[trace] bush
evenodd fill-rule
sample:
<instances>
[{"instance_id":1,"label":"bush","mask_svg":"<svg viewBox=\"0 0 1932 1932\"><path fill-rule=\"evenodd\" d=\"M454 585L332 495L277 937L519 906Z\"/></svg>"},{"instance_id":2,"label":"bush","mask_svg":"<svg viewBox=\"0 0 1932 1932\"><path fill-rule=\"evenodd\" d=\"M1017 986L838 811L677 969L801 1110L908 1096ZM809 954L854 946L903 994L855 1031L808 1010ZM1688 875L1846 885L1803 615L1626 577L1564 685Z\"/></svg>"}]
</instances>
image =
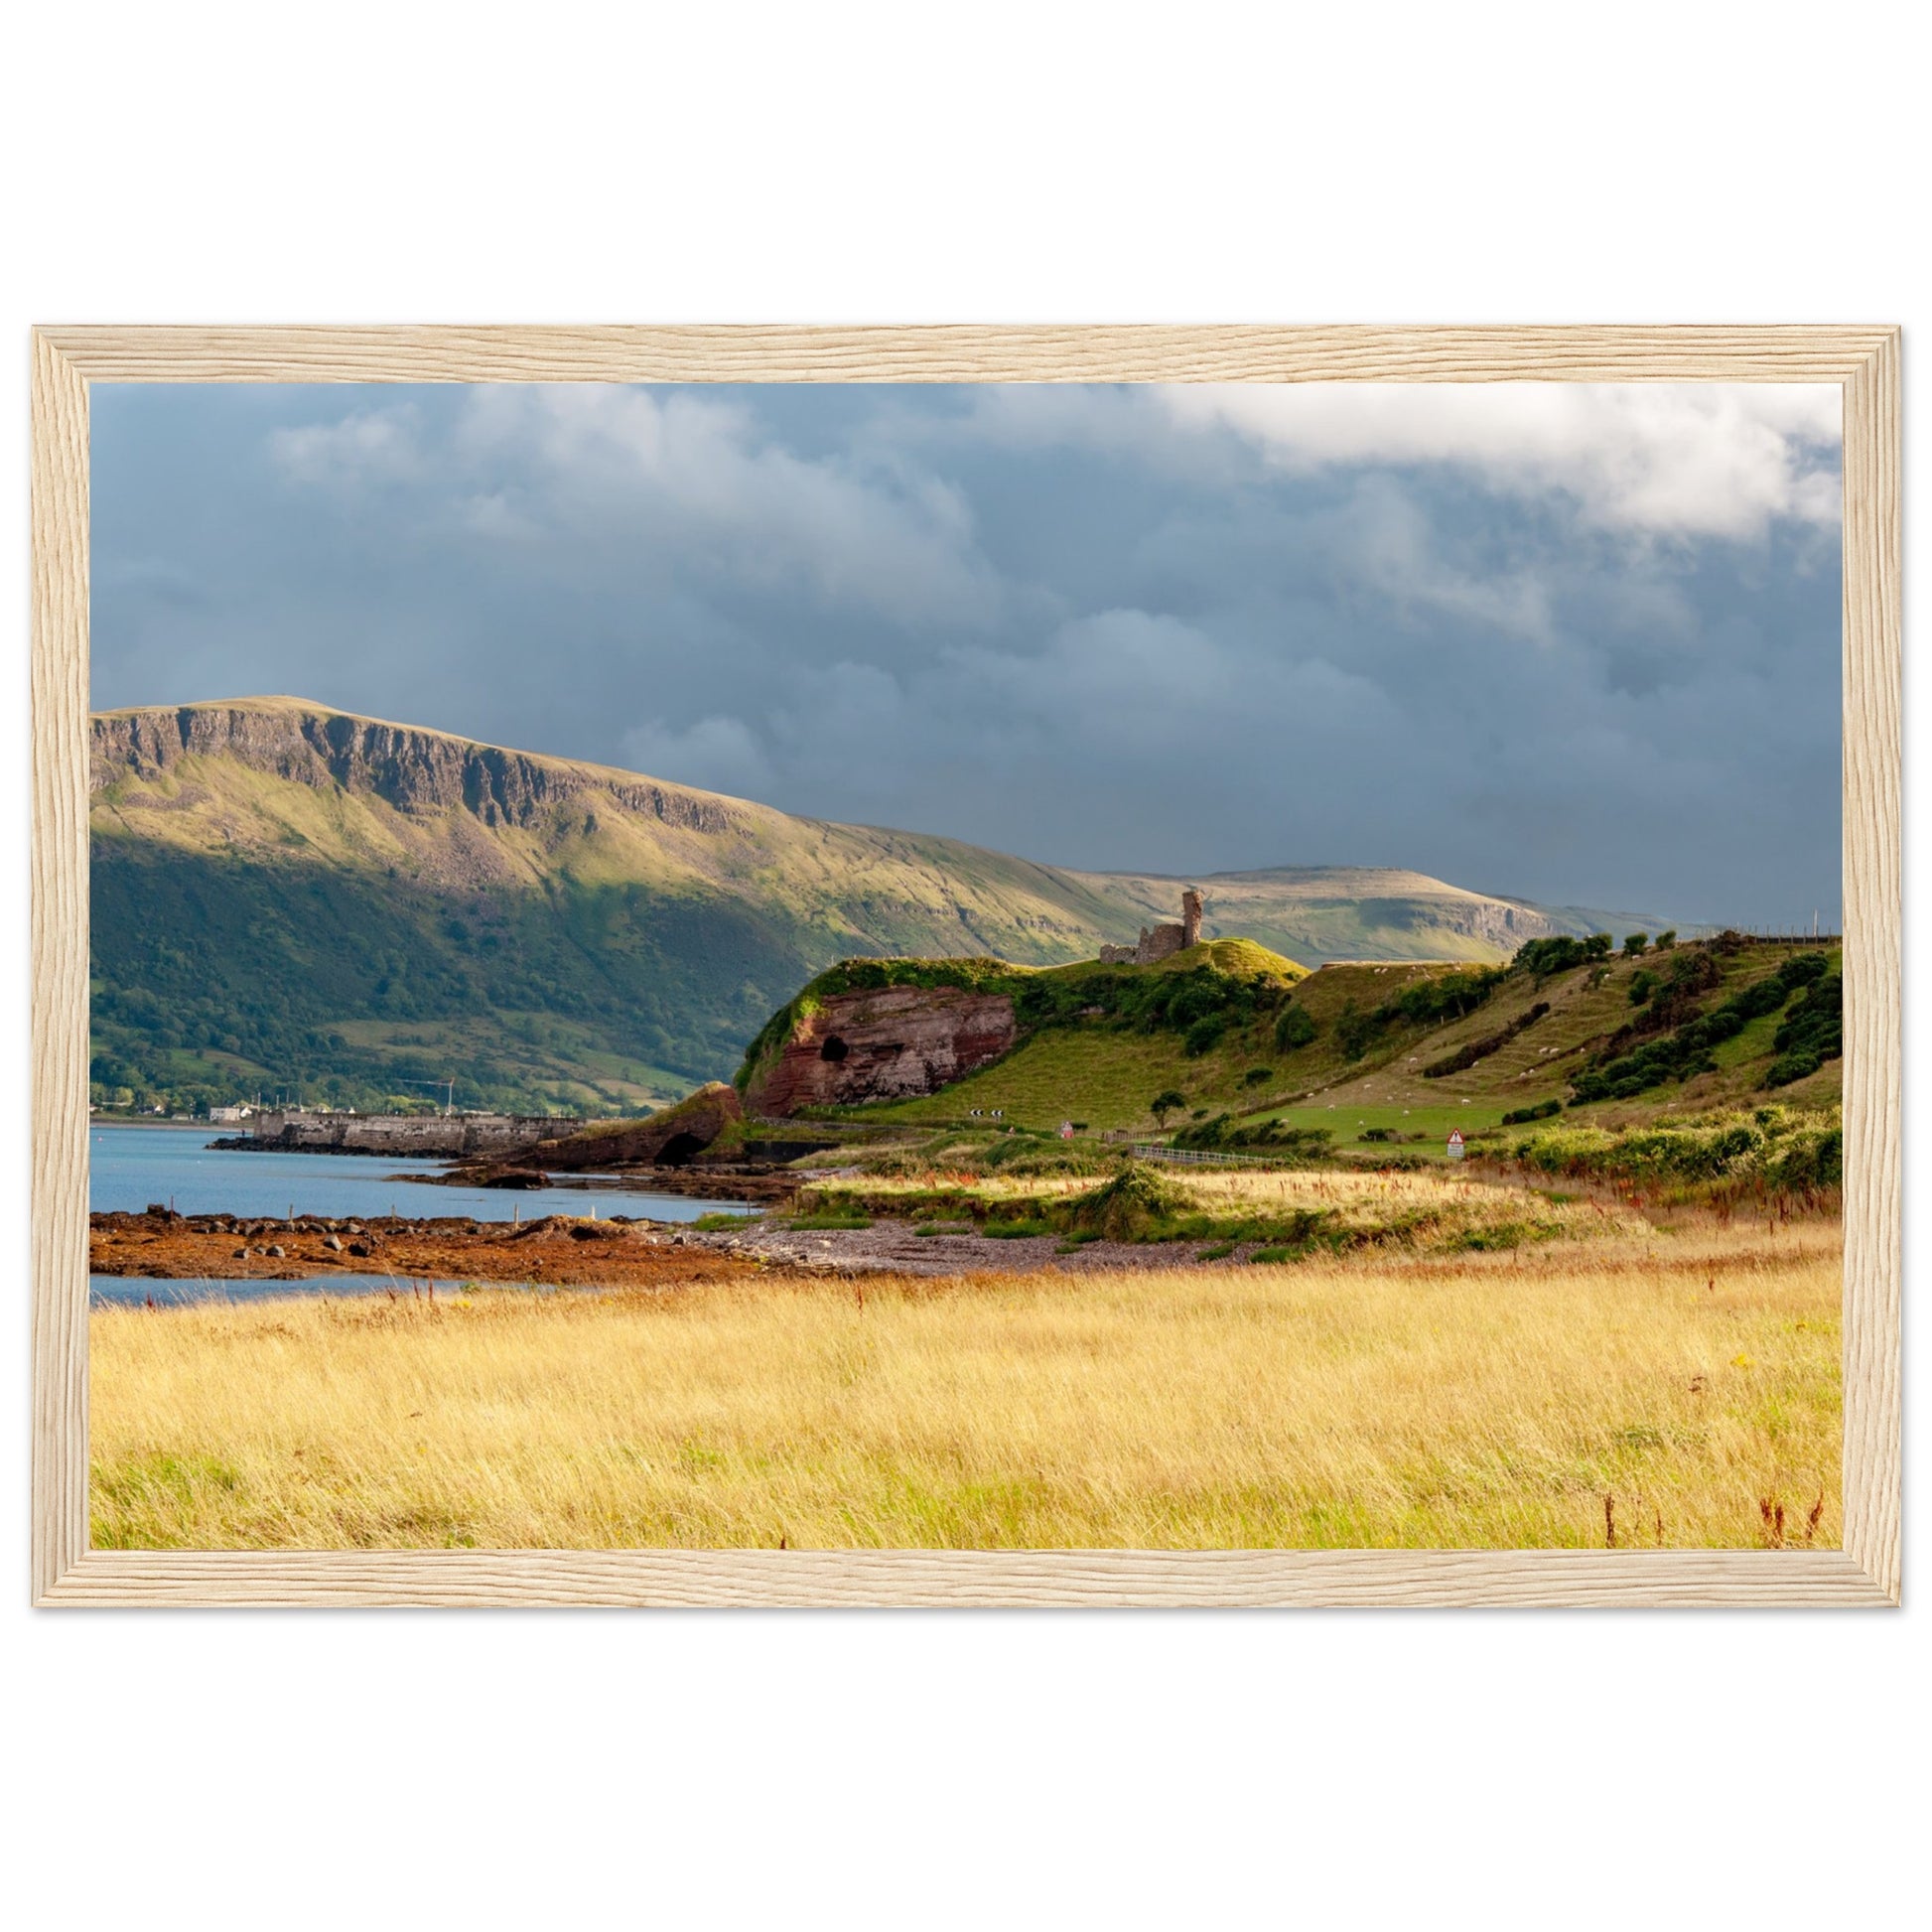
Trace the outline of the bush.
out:
<instances>
[{"instance_id":1,"label":"bush","mask_svg":"<svg viewBox=\"0 0 1932 1932\"><path fill-rule=\"evenodd\" d=\"M1793 987L1812 984L1825 977L1830 971L1830 959L1823 952L1809 952L1792 956L1779 967L1777 977L1788 986Z\"/></svg>"},{"instance_id":2,"label":"bush","mask_svg":"<svg viewBox=\"0 0 1932 1932\"><path fill-rule=\"evenodd\" d=\"M1625 1054L1609 1056L1577 1076L1572 1092L1579 1103L1629 1098L1672 1079L1683 1081L1717 1067L1712 1049L1739 1034L1750 1021L1779 1010L1790 996L1790 986L1780 971L1745 988L1706 1015L1693 1012L1674 1032L1651 1040ZM1671 990L1657 1005L1661 1018L1687 1007L1692 985L1717 969L1708 954L1686 953L1673 965ZM1776 1051L1815 1049L1825 1058L1820 1043L1829 1034L1829 1022L1820 1021L1813 1035L1799 1038L1788 1021L1775 1037ZM1704 967L1679 968L1700 957ZM1827 981L1815 981L1810 999ZM1611 1043L1629 1038L1628 1031Z\"/></svg>"},{"instance_id":3,"label":"bush","mask_svg":"<svg viewBox=\"0 0 1932 1932\"><path fill-rule=\"evenodd\" d=\"M1654 950L1660 952L1667 951L1674 947L1677 941L1677 933L1675 928L1669 928L1658 934L1654 944Z\"/></svg>"},{"instance_id":4,"label":"bush","mask_svg":"<svg viewBox=\"0 0 1932 1932\"><path fill-rule=\"evenodd\" d=\"M1263 1151L1285 1156L1291 1161L1313 1162L1327 1155L1331 1135L1326 1128L1296 1128L1280 1120L1266 1120L1247 1127L1236 1127L1232 1116L1224 1112L1183 1129L1173 1137L1173 1147L1198 1151Z\"/></svg>"},{"instance_id":5,"label":"bush","mask_svg":"<svg viewBox=\"0 0 1932 1932\"><path fill-rule=\"evenodd\" d=\"M1355 1061L1362 1057L1380 1030L1373 1016L1360 1011L1351 998L1344 1006L1335 1023L1336 1039L1344 1060Z\"/></svg>"},{"instance_id":6,"label":"bush","mask_svg":"<svg viewBox=\"0 0 1932 1932\"><path fill-rule=\"evenodd\" d=\"M1657 976L1645 968L1634 974L1629 985L1627 997L1632 1006L1641 1006L1647 1003L1660 982Z\"/></svg>"},{"instance_id":7,"label":"bush","mask_svg":"<svg viewBox=\"0 0 1932 1932\"><path fill-rule=\"evenodd\" d=\"M1274 1036L1277 1048L1285 1052L1293 1051L1311 1042L1317 1035L1315 1023L1304 1008L1291 1003L1276 1020Z\"/></svg>"},{"instance_id":8,"label":"bush","mask_svg":"<svg viewBox=\"0 0 1932 1932\"><path fill-rule=\"evenodd\" d=\"M1626 956L1634 958L1642 955L1647 949L1649 942L1649 935L1641 931L1626 935L1623 949Z\"/></svg>"},{"instance_id":9,"label":"bush","mask_svg":"<svg viewBox=\"0 0 1932 1932\"><path fill-rule=\"evenodd\" d=\"M1134 1240L1193 1211L1192 1198L1148 1163L1131 1163L1114 1179L1066 1204L1067 1233L1088 1232L1111 1240Z\"/></svg>"},{"instance_id":10,"label":"bush","mask_svg":"<svg viewBox=\"0 0 1932 1932\"><path fill-rule=\"evenodd\" d=\"M1501 1124L1505 1126L1525 1124L1558 1115L1562 1110L1562 1102L1556 1099L1550 1099L1532 1106L1507 1112L1503 1115Z\"/></svg>"},{"instance_id":11,"label":"bush","mask_svg":"<svg viewBox=\"0 0 1932 1932\"><path fill-rule=\"evenodd\" d=\"M1244 1075L1242 1085L1253 1087L1265 1084L1274 1077L1274 1069L1264 1064L1250 1068Z\"/></svg>"},{"instance_id":12,"label":"bush","mask_svg":"<svg viewBox=\"0 0 1932 1932\"><path fill-rule=\"evenodd\" d=\"M1548 1002L1537 1002L1523 1014L1498 1031L1468 1043L1453 1053L1425 1066L1422 1070L1424 1078L1443 1078L1467 1069L1500 1049L1548 1015L1551 1009Z\"/></svg>"},{"instance_id":13,"label":"bush","mask_svg":"<svg viewBox=\"0 0 1932 1932\"><path fill-rule=\"evenodd\" d=\"M1827 972L1812 979L1801 995L1794 1000L1772 1042L1778 1056L1765 1076L1766 1087L1784 1086L1813 1072L1827 1060L1843 1055L1843 975Z\"/></svg>"},{"instance_id":14,"label":"bush","mask_svg":"<svg viewBox=\"0 0 1932 1932\"><path fill-rule=\"evenodd\" d=\"M1226 1031L1227 1020L1219 1014L1211 1014L1201 1018L1189 1026L1183 1036L1183 1052L1190 1057L1199 1057L1210 1051L1219 1044Z\"/></svg>"},{"instance_id":15,"label":"bush","mask_svg":"<svg viewBox=\"0 0 1932 1932\"><path fill-rule=\"evenodd\" d=\"M1732 1113L1617 1133L1583 1126L1548 1130L1516 1145L1514 1157L1533 1172L1606 1179L1698 1182L1748 1181L1779 1192L1813 1193L1842 1185L1842 1130L1836 1114L1792 1114L1772 1106L1748 1115Z\"/></svg>"}]
</instances>

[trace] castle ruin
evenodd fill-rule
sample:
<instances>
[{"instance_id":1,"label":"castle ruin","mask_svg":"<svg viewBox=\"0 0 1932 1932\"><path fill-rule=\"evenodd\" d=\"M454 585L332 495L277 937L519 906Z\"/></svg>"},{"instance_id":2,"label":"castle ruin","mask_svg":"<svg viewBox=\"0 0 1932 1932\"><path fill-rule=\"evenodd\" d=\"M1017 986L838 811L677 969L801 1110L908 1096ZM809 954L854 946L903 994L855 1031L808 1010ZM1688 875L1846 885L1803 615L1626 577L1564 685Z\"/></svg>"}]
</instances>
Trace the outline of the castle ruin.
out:
<instances>
[{"instance_id":1,"label":"castle ruin","mask_svg":"<svg viewBox=\"0 0 1932 1932\"><path fill-rule=\"evenodd\" d=\"M1179 923L1165 923L1142 930L1138 944L1134 946L1102 945L1099 956L1101 964L1153 965L1199 943L1204 901L1196 888L1185 888L1181 897L1181 919Z\"/></svg>"}]
</instances>

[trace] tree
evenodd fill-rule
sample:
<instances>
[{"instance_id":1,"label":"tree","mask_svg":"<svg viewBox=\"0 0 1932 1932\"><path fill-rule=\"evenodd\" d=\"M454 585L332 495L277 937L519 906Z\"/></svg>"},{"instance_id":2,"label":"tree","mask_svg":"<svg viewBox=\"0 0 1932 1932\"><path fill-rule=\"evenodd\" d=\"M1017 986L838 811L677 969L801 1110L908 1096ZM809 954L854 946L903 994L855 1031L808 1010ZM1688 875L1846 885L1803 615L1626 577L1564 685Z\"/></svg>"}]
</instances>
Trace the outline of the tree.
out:
<instances>
[{"instance_id":1,"label":"tree","mask_svg":"<svg viewBox=\"0 0 1932 1932\"><path fill-rule=\"evenodd\" d=\"M1177 1090L1168 1089L1156 1096L1150 1104L1150 1110L1160 1124L1164 1127L1167 1115L1185 1106L1185 1097Z\"/></svg>"},{"instance_id":2,"label":"tree","mask_svg":"<svg viewBox=\"0 0 1932 1932\"><path fill-rule=\"evenodd\" d=\"M1624 952L1627 957L1639 957L1646 951L1649 941L1646 933L1639 931L1627 935L1624 942Z\"/></svg>"},{"instance_id":3,"label":"tree","mask_svg":"<svg viewBox=\"0 0 1932 1932\"><path fill-rule=\"evenodd\" d=\"M1658 933L1655 943L1655 951L1668 951L1675 945L1677 938L1676 929L1670 928Z\"/></svg>"}]
</instances>

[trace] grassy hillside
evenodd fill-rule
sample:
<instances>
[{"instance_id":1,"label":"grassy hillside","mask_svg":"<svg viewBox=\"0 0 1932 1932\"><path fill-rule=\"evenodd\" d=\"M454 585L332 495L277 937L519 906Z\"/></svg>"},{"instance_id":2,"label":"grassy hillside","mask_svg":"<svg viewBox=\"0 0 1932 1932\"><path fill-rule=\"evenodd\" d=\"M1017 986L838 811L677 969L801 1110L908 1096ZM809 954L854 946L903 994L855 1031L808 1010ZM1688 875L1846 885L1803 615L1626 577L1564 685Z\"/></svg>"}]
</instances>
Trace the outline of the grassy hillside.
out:
<instances>
[{"instance_id":1,"label":"grassy hillside","mask_svg":"<svg viewBox=\"0 0 1932 1932\"><path fill-rule=\"evenodd\" d=\"M94 1076L101 1099L136 1090L221 1100L297 1085L308 1098L362 1105L428 1093L405 1083L457 1076L459 1102L629 1111L734 1067L757 1026L803 978L850 953L997 953L1022 963L1067 959L1139 928L1051 869L941 839L822 824L595 766L541 759L275 700L97 718L91 818Z\"/></svg>"},{"instance_id":2,"label":"grassy hillside","mask_svg":"<svg viewBox=\"0 0 1932 1932\"><path fill-rule=\"evenodd\" d=\"M459 1104L625 1113L730 1072L765 1017L802 982L847 956L991 956L1020 967L1079 960L1175 914L1176 882L1076 874L932 836L825 823L605 767L531 756L279 698L99 714L92 725L93 1084L102 1104L221 1102L284 1089L343 1105L426 1104L432 1083L455 1077ZM1470 894L1415 874L1305 871L1208 880L1207 932L1301 933L1313 943L1293 956L1505 956L1526 932L1577 930L1577 919Z\"/></svg>"},{"instance_id":3,"label":"grassy hillside","mask_svg":"<svg viewBox=\"0 0 1932 1932\"><path fill-rule=\"evenodd\" d=\"M1802 1109L1837 1105L1842 1075L1836 1047L1807 1073L1780 1035L1802 1030L1812 993L1837 998L1837 949L1755 943L1731 949L1698 944L1634 959L1618 954L1540 974L1527 961L1508 970L1469 968L1453 962L1331 965L1283 987L1280 998L1243 1001L1239 977L1229 977L1226 1026L1211 1042L1181 1030L1145 1028L1113 1012L1056 1018L1036 1028L1007 1056L932 1097L862 1110L866 1119L934 1126L998 1112L1017 1129L1049 1132L1068 1119L1092 1132L1131 1130L1208 1145L1268 1144L1266 1133L1326 1132L1335 1147L1377 1147L1437 1156L1450 1131L1517 1138L1503 1118L1554 1106L1566 1121L1622 1127L1673 1113L1779 1104ZM1735 1032L1637 1091L1586 1101L1592 1073L1615 1068L1740 1002L1764 1006ZM1638 1006L1629 997L1641 974L1661 985L1676 959L1686 962L1686 993L1672 1006L1654 991ZM1153 1103L1164 1094L1178 1098L1157 1115Z\"/></svg>"}]
</instances>

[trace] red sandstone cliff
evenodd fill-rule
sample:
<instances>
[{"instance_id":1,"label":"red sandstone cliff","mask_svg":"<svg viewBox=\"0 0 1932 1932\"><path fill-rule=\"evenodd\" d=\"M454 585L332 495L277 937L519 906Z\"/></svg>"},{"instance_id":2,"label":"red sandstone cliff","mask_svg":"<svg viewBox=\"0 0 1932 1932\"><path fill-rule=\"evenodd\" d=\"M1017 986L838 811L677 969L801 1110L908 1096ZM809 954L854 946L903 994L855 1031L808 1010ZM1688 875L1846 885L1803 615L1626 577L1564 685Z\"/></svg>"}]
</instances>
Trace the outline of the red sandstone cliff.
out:
<instances>
[{"instance_id":1,"label":"red sandstone cliff","mask_svg":"<svg viewBox=\"0 0 1932 1932\"><path fill-rule=\"evenodd\" d=\"M749 1113L779 1118L805 1106L843 1105L927 1095L1007 1052L1015 1042L1016 1026L1011 998L950 988L892 987L833 995L800 1021L782 1050L757 1070L744 1098Z\"/></svg>"}]
</instances>

